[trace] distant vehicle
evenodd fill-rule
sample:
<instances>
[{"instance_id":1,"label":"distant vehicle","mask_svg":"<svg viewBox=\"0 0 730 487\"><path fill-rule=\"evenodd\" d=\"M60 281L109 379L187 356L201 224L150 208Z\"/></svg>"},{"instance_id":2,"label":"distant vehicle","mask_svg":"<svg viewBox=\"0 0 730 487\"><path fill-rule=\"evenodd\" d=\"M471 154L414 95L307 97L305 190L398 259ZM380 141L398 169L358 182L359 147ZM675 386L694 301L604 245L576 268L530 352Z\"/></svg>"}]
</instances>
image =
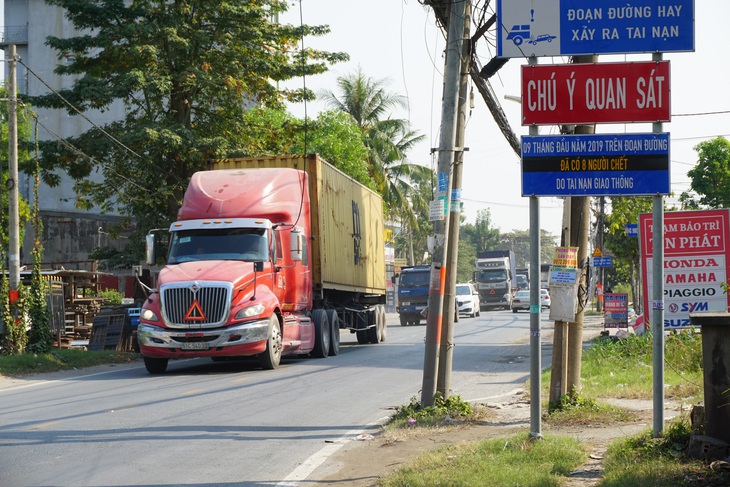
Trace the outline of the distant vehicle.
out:
<instances>
[{"instance_id":1,"label":"distant vehicle","mask_svg":"<svg viewBox=\"0 0 730 487\"><path fill-rule=\"evenodd\" d=\"M472 317L480 316L480 312L479 295L472 283L464 283L462 284L456 284L455 293L459 314L463 314Z\"/></svg>"},{"instance_id":2,"label":"distant vehicle","mask_svg":"<svg viewBox=\"0 0 730 487\"><path fill-rule=\"evenodd\" d=\"M544 308L550 309L551 303L551 298L547 289L540 289L540 295L541 309L546 309Z\"/></svg>"},{"instance_id":3,"label":"distant vehicle","mask_svg":"<svg viewBox=\"0 0 730 487\"><path fill-rule=\"evenodd\" d=\"M547 34L543 34L531 39L528 42L533 45L537 45L540 42L552 42L552 40L557 38L556 36Z\"/></svg>"},{"instance_id":4,"label":"distant vehicle","mask_svg":"<svg viewBox=\"0 0 730 487\"><path fill-rule=\"evenodd\" d=\"M530 311L530 290L519 290L514 296L512 300L511 307L512 312L516 313L521 310Z\"/></svg>"},{"instance_id":5,"label":"distant vehicle","mask_svg":"<svg viewBox=\"0 0 730 487\"><path fill-rule=\"evenodd\" d=\"M522 44L526 40L530 40L530 24L524 25L514 25L507 36L505 40L513 40L514 44L518 46Z\"/></svg>"},{"instance_id":6,"label":"distant vehicle","mask_svg":"<svg viewBox=\"0 0 730 487\"><path fill-rule=\"evenodd\" d=\"M475 263L476 269L473 274L473 280L480 296L480 308L485 311L491 308L497 308L510 309L512 297L517 290L517 282L515 270L515 256L513 251L509 250L478 251Z\"/></svg>"}]
</instances>

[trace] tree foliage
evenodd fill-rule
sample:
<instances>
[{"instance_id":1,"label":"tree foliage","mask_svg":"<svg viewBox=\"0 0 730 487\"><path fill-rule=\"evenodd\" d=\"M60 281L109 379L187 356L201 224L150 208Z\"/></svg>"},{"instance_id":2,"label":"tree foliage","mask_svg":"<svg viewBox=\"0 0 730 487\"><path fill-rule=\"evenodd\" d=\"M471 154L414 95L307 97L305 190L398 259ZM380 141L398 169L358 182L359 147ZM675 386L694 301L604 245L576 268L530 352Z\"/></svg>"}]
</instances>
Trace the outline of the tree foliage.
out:
<instances>
[{"instance_id":1,"label":"tree foliage","mask_svg":"<svg viewBox=\"0 0 730 487\"><path fill-rule=\"evenodd\" d=\"M472 245L476 253L491 250L495 250L499 248L501 243L499 229L492 227L491 214L489 209L483 209L478 211L475 223L462 225L460 232L460 239L465 240Z\"/></svg>"},{"instance_id":2,"label":"tree foliage","mask_svg":"<svg viewBox=\"0 0 730 487\"><path fill-rule=\"evenodd\" d=\"M529 265L531 259L530 250L530 234L529 230L514 230L511 232L500 235L502 248L511 250L515 253L516 267L525 267ZM540 263L548 263L552 262L556 245L556 237L545 230L541 228L540 235Z\"/></svg>"},{"instance_id":3,"label":"tree foliage","mask_svg":"<svg viewBox=\"0 0 730 487\"><path fill-rule=\"evenodd\" d=\"M617 282L627 282L631 288L631 299L638 314L641 312L642 305L641 300L640 260L639 238L626 236L625 225L631 223L638 223L640 213L650 213L652 209L652 198L645 196L632 196L630 197L614 197L610 198L611 212L605 216L604 246L614 258L614 264L611 275Z\"/></svg>"},{"instance_id":4,"label":"tree foliage","mask_svg":"<svg viewBox=\"0 0 730 487\"><path fill-rule=\"evenodd\" d=\"M698 152L698 164L687 172L691 180L691 189L700 196L698 202L690 196L690 192L684 192L679 199L688 207L693 208L703 207L712 209L730 207L730 142L724 136L699 143L693 149Z\"/></svg>"},{"instance_id":5,"label":"tree foliage","mask_svg":"<svg viewBox=\"0 0 730 487\"><path fill-rule=\"evenodd\" d=\"M432 175L431 169L425 166L408 162L407 154L415 145L423 140L425 136L410 129L410 124L406 119L393 118L392 111L406 106L406 98L387 90L387 80L379 80L366 76L360 68L356 72L337 78L338 92L330 90L320 94L331 109L349 114L362 132L368 151L368 165L370 174L376 185L377 190L383 197L388 217L405 223L409 227L417 231L418 223L413 207L424 203L415 201L421 194L415 187L425 181L430 182Z\"/></svg>"},{"instance_id":6,"label":"tree foliage","mask_svg":"<svg viewBox=\"0 0 730 487\"><path fill-rule=\"evenodd\" d=\"M312 97L305 89L279 90L277 82L304 75L311 76L325 71L328 64L347 59L346 54L298 48L301 37L326 35L327 26L296 26L280 24L270 20L287 8L287 3L276 0L245 1L179 0L170 1L124 0L46 0L51 5L60 6L79 34L68 38L49 36L45 44L59 53L56 74L73 77L71 88L34 98L34 103L42 107L68 110L69 115L78 116L77 108L89 122L96 110L102 112L122 105L124 117L103 126L93 124L85 133L67 139L65 145L52 141L43 145L42 178L51 185L59 183L57 168L65 171L76 180L77 206L88 209L95 204L103 210L134 216L143 229L165 225L175 217L190 174L205 167L205 161L241 152L244 136L250 128L246 110L255 105L279 108L285 100L294 101Z\"/></svg>"}]
</instances>

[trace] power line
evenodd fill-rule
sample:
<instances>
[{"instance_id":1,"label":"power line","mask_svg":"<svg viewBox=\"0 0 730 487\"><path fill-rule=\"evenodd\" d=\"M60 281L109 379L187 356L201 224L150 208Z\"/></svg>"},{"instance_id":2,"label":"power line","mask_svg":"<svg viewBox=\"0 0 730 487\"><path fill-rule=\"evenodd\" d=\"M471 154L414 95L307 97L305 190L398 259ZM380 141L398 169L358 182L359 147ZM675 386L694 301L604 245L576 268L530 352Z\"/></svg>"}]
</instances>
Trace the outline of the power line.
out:
<instances>
[{"instance_id":1,"label":"power line","mask_svg":"<svg viewBox=\"0 0 730 487\"><path fill-rule=\"evenodd\" d=\"M55 90L42 78L37 74L26 64L21 60L17 61L30 73L35 77L48 89L60 99L69 107L90 124L97 129L120 147L132 154L139 159L142 160L142 156L141 156L107 132L101 127L96 124L75 106L63 97L60 93Z\"/></svg>"}]
</instances>

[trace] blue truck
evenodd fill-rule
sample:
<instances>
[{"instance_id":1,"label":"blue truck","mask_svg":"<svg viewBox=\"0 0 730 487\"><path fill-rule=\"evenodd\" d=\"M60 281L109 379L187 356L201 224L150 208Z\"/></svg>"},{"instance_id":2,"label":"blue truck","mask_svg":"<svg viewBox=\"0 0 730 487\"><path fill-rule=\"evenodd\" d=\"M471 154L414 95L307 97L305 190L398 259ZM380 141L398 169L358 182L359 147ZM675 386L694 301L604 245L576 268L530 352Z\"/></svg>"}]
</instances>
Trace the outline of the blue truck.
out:
<instances>
[{"instance_id":1,"label":"blue truck","mask_svg":"<svg viewBox=\"0 0 730 487\"><path fill-rule=\"evenodd\" d=\"M399 315L401 326L415 325L419 325L421 321L426 319L429 297L431 269L429 265L419 265L417 266L403 266L399 274L395 274L392 278L393 283L397 285L397 311ZM459 321L459 311L458 301L455 296L453 308L454 312L454 323Z\"/></svg>"},{"instance_id":2,"label":"blue truck","mask_svg":"<svg viewBox=\"0 0 730 487\"><path fill-rule=\"evenodd\" d=\"M400 319L401 326L418 325L425 314L424 309L428 307L428 302L430 283L430 266L426 265L421 265L417 266L408 266L402 267L401 272L394 276L394 281L397 281L397 309Z\"/></svg>"}]
</instances>

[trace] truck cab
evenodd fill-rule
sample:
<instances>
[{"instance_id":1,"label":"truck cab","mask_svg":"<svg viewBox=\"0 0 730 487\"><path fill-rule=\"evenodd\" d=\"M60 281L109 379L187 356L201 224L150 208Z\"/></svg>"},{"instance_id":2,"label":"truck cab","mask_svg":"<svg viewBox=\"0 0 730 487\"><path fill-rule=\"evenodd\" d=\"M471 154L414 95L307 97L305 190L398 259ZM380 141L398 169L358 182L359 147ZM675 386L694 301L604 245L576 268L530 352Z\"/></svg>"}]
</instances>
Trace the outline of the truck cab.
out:
<instances>
[{"instance_id":1,"label":"truck cab","mask_svg":"<svg viewBox=\"0 0 730 487\"><path fill-rule=\"evenodd\" d=\"M401 326L416 325L420 324L421 319L425 319L425 310L428 305L428 301L430 282L430 266L411 266L409 267L403 267L399 275L394 276L397 283L397 311L399 315Z\"/></svg>"}]
</instances>

